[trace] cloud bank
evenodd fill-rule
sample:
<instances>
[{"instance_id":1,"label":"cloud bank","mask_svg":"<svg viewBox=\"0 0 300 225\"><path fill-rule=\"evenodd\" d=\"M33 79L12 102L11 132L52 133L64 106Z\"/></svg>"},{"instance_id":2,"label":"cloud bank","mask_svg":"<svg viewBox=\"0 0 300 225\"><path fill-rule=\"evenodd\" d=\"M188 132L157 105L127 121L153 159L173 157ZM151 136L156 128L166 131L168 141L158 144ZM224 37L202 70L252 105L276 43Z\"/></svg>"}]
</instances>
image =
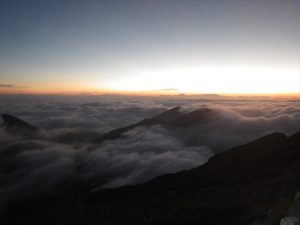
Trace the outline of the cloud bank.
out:
<instances>
[{"instance_id":1,"label":"cloud bank","mask_svg":"<svg viewBox=\"0 0 300 225\"><path fill-rule=\"evenodd\" d=\"M188 169L198 166L206 162L214 153L226 150L231 147L251 141L266 134L274 132L284 132L287 136L297 132L300 126L300 103L292 99L255 99L212 97L214 98L160 97L93 96L1 96L2 104L0 108L0 112L15 115L44 129L45 133L42 138L28 139L18 136L8 134L4 129L0 129L0 207L4 207L8 204L19 200L28 198L54 196L69 191L88 187L89 191L99 188L114 187L124 185L140 183L160 175ZM116 128L129 125L145 118L150 118L174 106L182 106L182 113L205 107L209 108L217 112L215 117L204 124L183 128L169 128L159 125L151 127L139 127L122 134L121 138L104 142L100 145L93 145L89 138L82 138L83 132L87 136L96 136ZM59 144L58 137L67 136L69 140Z\"/></svg>"}]
</instances>

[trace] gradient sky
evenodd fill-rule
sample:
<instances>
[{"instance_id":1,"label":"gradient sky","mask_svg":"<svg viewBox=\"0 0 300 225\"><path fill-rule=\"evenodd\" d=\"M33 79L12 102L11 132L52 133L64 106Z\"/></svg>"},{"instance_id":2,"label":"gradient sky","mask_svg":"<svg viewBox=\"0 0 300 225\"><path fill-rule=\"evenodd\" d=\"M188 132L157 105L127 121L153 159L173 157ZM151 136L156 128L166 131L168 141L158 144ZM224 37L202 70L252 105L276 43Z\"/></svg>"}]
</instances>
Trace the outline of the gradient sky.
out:
<instances>
[{"instance_id":1,"label":"gradient sky","mask_svg":"<svg viewBox=\"0 0 300 225\"><path fill-rule=\"evenodd\" d=\"M7 92L21 91L26 92L95 91L107 90L128 91L153 91L186 93L300 93L300 0L213 0L199 1L167 0L118 0L97 1L93 0L25 0L0 0L0 91Z\"/></svg>"}]
</instances>

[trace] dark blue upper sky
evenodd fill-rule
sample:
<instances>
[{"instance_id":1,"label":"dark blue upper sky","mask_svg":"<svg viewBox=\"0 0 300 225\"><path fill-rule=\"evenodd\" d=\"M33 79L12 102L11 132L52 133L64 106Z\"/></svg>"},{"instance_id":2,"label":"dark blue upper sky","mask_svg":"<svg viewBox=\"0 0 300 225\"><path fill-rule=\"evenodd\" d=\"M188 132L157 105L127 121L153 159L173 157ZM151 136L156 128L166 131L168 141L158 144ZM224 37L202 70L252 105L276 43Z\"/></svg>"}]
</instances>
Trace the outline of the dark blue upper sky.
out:
<instances>
[{"instance_id":1,"label":"dark blue upper sky","mask_svg":"<svg viewBox=\"0 0 300 225\"><path fill-rule=\"evenodd\" d=\"M206 76L247 76L259 77L266 70L268 75L282 76L282 74L295 78L299 72L300 8L300 0L209 0L205 1L159 0L119 0L100 1L92 0L0 0L0 83L34 88L37 85L58 88L70 83L83 88L99 88L129 90L136 90L168 88L176 88L182 91L219 91L206 89L200 85L188 90L190 85L181 81L182 77L189 80L193 79L199 82ZM297 91L297 85L291 91ZM176 81L170 82L174 76ZM228 92L228 88L220 91Z\"/></svg>"}]
</instances>

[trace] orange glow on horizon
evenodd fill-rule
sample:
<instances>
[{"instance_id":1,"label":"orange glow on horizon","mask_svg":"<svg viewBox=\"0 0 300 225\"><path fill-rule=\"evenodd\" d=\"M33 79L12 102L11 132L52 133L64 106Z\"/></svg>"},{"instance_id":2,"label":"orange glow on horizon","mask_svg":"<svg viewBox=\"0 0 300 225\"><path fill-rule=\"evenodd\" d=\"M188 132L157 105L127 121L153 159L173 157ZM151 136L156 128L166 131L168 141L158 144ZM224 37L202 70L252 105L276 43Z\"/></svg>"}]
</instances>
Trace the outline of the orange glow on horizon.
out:
<instances>
[{"instance_id":1,"label":"orange glow on horizon","mask_svg":"<svg viewBox=\"0 0 300 225\"><path fill-rule=\"evenodd\" d=\"M274 93L225 93L221 92L213 93L195 92L183 93L175 91L156 90L136 91L123 90L103 89L82 88L66 87L64 88L45 88L47 89L23 88L20 89L16 88L15 89L9 88L0 88L0 94L9 94L16 95L14 94L29 95L92 95L105 95L110 94L117 95L140 96L178 96L180 95L185 96L208 95L213 94L217 94L223 96L229 96L233 97L244 96L260 96L277 97L300 98L300 92Z\"/></svg>"},{"instance_id":2,"label":"orange glow on horizon","mask_svg":"<svg viewBox=\"0 0 300 225\"><path fill-rule=\"evenodd\" d=\"M179 67L170 69L158 70L147 70L138 72L129 76L124 76L123 78L111 80L111 83L105 83L99 78L95 77L91 80L84 80L84 76L79 80L71 82L65 77L61 76L62 79L50 84L40 83L20 83L15 86L11 85L4 85L0 86L0 94L40 94L93 95L113 94L134 95L178 95L182 94L187 95L212 94L217 94L229 96L281 96L300 97L300 79L299 68L248 67L242 66L219 66L195 67Z\"/></svg>"}]
</instances>

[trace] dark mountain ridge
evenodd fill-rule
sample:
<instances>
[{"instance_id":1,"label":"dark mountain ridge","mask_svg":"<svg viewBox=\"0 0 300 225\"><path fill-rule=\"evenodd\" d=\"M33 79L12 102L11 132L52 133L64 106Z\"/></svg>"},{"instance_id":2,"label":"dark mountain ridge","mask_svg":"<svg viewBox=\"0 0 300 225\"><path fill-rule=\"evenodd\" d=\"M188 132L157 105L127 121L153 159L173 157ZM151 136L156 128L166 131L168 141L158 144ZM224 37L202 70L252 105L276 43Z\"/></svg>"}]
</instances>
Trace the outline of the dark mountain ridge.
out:
<instances>
[{"instance_id":1,"label":"dark mountain ridge","mask_svg":"<svg viewBox=\"0 0 300 225\"><path fill-rule=\"evenodd\" d=\"M88 193L75 193L59 198L28 203L11 209L1 216L4 224L40 224L101 224L105 225L114 224L122 225L128 224L132 225L137 224L169 224L180 225L185 224L218 225L250 225L254 224L267 225L279 225L281 219L287 214L287 210L292 203L296 191L300 189L300 132L288 137L280 133L274 133L263 137L253 142L233 148L227 151L215 155L205 164L192 170L161 176L143 184L99 191Z\"/></svg>"},{"instance_id":2,"label":"dark mountain ridge","mask_svg":"<svg viewBox=\"0 0 300 225\"><path fill-rule=\"evenodd\" d=\"M12 134L17 134L25 136L31 136L39 132L39 128L36 127L14 116L6 114L3 114L2 116L3 122L2 126L4 127L6 131Z\"/></svg>"},{"instance_id":3,"label":"dark mountain ridge","mask_svg":"<svg viewBox=\"0 0 300 225\"><path fill-rule=\"evenodd\" d=\"M148 127L156 125L162 125L168 128L184 127L188 127L196 125L203 124L207 122L216 115L216 112L208 108L204 108L190 112L185 114L180 112L180 107L175 107L154 117L149 119L145 119L132 125L116 129L109 132L96 138L94 142L95 144L99 144L106 140L111 140L119 138L122 134L128 131L138 127L144 126Z\"/></svg>"},{"instance_id":4,"label":"dark mountain ridge","mask_svg":"<svg viewBox=\"0 0 300 225\"><path fill-rule=\"evenodd\" d=\"M112 140L120 138L122 134L128 131L138 127L150 127L156 125L161 125L171 129L176 128L190 127L196 125L203 124L207 122L216 115L216 112L210 109L206 108L201 109L186 113L180 112L181 107L174 107L169 110L165 111L158 115L148 119L144 119L138 122L131 125L115 129L104 134L98 135L94 132L74 132L54 137L54 141L65 143L68 143L75 140L82 141L90 140L94 144L98 145L107 140ZM16 117L11 115L3 114L2 117L3 121L4 121L2 125L5 129L8 132L15 135L21 135L26 138L36 137L41 129L30 124Z\"/></svg>"}]
</instances>

